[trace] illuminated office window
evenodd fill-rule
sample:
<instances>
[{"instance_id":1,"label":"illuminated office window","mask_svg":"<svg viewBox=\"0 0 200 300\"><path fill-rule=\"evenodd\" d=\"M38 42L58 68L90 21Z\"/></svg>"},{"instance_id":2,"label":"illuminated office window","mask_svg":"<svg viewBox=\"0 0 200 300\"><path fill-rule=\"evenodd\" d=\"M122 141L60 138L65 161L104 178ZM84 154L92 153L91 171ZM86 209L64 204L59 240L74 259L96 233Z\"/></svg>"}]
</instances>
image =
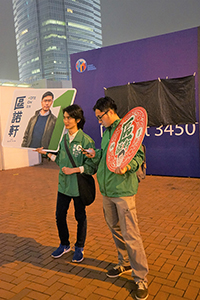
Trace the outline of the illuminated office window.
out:
<instances>
[{"instance_id":1,"label":"illuminated office window","mask_svg":"<svg viewBox=\"0 0 200 300\"><path fill-rule=\"evenodd\" d=\"M48 24L58 25L65 26L66 24L67 23L57 20L48 20L44 22L43 21L42 26L50 25Z\"/></svg>"},{"instance_id":2,"label":"illuminated office window","mask_svg":"<svg viewBox=\"0 0 200 300\"><path fill-rule=\"evenodd\" d=\"M87 26L75 23L69 22L68 21L68 26L69 26L81 29L93 32L93 29Z\"/></svg>"},{"instance_id":3,"label":"illuminated office window","mask_svg":"<svg viewBox=\"0 0 200 300\"><path fill-rule=\"evenodd\" d=\"M73 13L73 10L69 8L68 7L67 12L72 13Z\"/></svg>"},{"instance_id":4,"label":"illuminated office window","mask_svg":"<svg viewBox=\"0 0 200 300\"><path fill-rule=\"evenodd\" d=\"M23 30L20 34L20 36L21 36L28 32L28 29Z\"/></svg>"},{"instance_id":5,"label":"illuminated office window","mask_svg":"<svg viewBox=\"0 0 200 300\"><path fill-rule=\"evenodd\" d=\"M32 73L33 74L39 73L40 71L40 69L35 69L37 70L33 70Z\"/></svg>"}]
</instances>

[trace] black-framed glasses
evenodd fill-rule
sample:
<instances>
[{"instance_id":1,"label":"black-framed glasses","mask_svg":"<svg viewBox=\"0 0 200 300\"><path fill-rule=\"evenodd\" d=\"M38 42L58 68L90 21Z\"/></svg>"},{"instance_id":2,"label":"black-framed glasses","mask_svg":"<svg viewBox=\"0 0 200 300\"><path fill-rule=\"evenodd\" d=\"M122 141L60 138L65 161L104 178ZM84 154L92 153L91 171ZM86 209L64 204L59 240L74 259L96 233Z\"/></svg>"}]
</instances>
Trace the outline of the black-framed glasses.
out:
<instances>
[{"instance_id":1,"label":"black-framed glasses","mask_svg":"<svg viewBox=\"0 0 200 300\"><path fill-rule=\"evenodd\" d=\"M103 116L108 113L109 110L108 110L101 115L102 116L97 116L97 120L100 121L101 121Z\"/></svg>"}]
</instances>

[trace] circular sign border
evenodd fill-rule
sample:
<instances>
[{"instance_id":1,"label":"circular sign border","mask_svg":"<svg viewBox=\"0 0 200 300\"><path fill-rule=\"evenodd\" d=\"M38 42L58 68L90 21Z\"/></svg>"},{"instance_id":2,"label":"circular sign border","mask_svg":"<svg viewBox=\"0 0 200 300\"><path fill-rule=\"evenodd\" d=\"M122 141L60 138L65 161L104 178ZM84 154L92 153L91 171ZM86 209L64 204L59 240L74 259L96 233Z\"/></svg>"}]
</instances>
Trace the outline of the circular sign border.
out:
<instances>
[{"instance_id":1,"label":"circular sign border","mask_svg":"<svg viewBox=\"0 0 200 300\"><path fill-rule=\"evenodd\" d=\"M147 114L146 110L142 107L135 107L128 112L121 120L114 132L109 143L107 150L106 161L108 169L113 173L118 166L123 168L130 162L137 152L144 138L146 130L147 124ZM128 131L129 132L129 136L133 135L131 139L124 139L126 148L124 148L118 145L119 139L123 140L122 137L122 131L124 124L128 123L131 119L131 124ZM120 161L119 155L122 154L122 161L119 165L117 162L118 159ZM136 136L140 129L139 136ZM117 148L117 154L115 153ZM132 129L130 132L130 127ZM128 132L124 131L126 134Z\"/></svg>"}]
</instances>

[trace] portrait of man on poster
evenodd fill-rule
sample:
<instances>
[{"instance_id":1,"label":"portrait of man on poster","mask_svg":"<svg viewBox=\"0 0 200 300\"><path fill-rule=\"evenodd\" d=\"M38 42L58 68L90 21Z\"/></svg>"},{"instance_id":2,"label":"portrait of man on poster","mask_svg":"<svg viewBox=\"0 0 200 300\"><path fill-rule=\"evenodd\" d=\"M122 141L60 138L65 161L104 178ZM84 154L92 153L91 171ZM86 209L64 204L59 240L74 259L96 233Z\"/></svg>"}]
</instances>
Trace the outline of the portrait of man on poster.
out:
<instances>
[{"instance_id":1,"label":"portrait of man on poster","mask_svg":"<svg viewBox=\"0 0 200 300\"><path fill-rule=\"evenodd\" d=\"M55 115L52 113L50 109L53 103L54 96L52 92L48 91L43 94L41 101L41 109L35 111L35 115L31 117L25 130L21 147L38 148L43 147L44 149L48 149L48 148L55 125L57 119Z\"/></svg>"}]
</instances>

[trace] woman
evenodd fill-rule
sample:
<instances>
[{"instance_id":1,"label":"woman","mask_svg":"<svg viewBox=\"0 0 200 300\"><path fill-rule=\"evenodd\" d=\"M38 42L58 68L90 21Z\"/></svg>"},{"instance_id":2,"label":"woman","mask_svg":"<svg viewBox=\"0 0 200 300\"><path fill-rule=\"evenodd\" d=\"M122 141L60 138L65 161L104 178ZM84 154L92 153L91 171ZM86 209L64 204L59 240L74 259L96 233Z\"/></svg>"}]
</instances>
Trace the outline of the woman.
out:
<instances>
[{"instance_id":1,"label":"woman","mask_svg":"<svg viewBox=\"0 0 200 300\"><path fill-rule=\"evenodd\" d=\"M83 255L86 236L87 226L86 212L85 207L80 198L79 193L76 173L94 174L96 171L89 158L84 155L81 148L95 148L93 140L82 131L85 121L83 111L80 106L74 104L63 109L64 124L68 132L63 136L58 153L56 155L48 153L41 148L35 150L42 154L46 154L49 158L57 163L60 166L58 189L56 213L56 219L60 243L59 247L52 253L52 257L57 258L70 251L71 251L69 238L69 234L66 217L72 197L74 202L75 216L77 223L77 239L75 245L75 251L73 257L72 262L80 262L84 259ZM66 138L67 145L74 160L77 166L76 168L73 168L65 148L65 140Z\"/></svg>"}]
</instances>

